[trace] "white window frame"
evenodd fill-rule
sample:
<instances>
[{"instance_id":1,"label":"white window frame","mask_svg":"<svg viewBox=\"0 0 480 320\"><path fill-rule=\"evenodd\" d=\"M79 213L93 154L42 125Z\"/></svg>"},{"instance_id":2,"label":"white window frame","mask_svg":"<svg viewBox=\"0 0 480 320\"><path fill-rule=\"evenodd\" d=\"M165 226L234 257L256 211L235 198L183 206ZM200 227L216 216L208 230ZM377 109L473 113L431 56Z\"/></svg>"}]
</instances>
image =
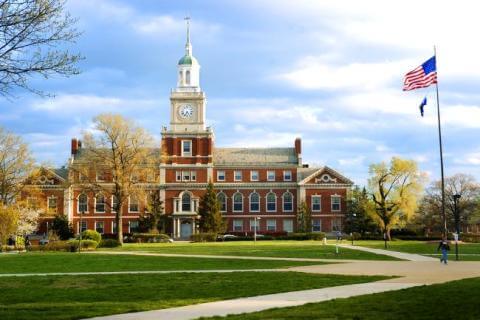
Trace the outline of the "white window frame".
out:
<instances>
[{"instance_id":1,"label":"white window frame","mask_svg":"<svg viewBox=\"0 0 480 320\"><path fill-rule=\"evenodd\" d=\"M182 180L182 173L181 171L177 171L175 172L176 180L177 182L181 182Z\"/></svg>"},{"instance_id":2,"label":"white window frame","mask_svg":"<svg viewBox=\"0 0 480 320\"><path fill-rule=\"evenodd\" d=\"M340 212L341 210L341 196L336 194L331 196L331 211L334 212ZM338 209L334 209L334 198L337 199L339 199L338 205Z\"/></svg>"},{"instance_id":3,"label":"white window frame","mask_svg":"<svg viewBox=\"0 0 480 320\"><path fill-rule=\"evenodd\" d=\"M196 171L191 171L190 174L190 181L196 181Z\"/></svg>"},{"instance_id":4,"label":"white window frame","mask_svg":"<svg viewBox=\"0 0 480 320\"><path fill-rule=\"evenodd\" d=\"M284 170L283 173L283 180L286 181L292 181L292 171L290 170ZM287 178L287 173L289 176L288 180Z\"/></svg>"},{"instance_id":5,"label":"white window frame","mask_svg":"<svg viewBox=\"0 0 480 320\"><path fill-rule=\"evenodd\" d=\"M293 227L294 227L293 223L293 219L284 219L283 222L283 231L288 232L293 232ZM286 230L285 225L287 221L290 223L290 227L292 227L288 230Z\"/></svg>"},{"instance_id":6,"label":"white window frame","mask_svg":"<svg viewBox=\"0 0 480 320\"><path fill-rule=\"evenodd\" d=\"M260 194L254 190L249 196L249 212L260 212L261 200ZM251 199L253 194L256 194L258 197L258 209L256 210L252 210L252 201Z\"/></svg>"},{"instance_id":7,"label":"white window frame","mask_svg":"<svg viewBox=\"0 0 480 320\"><path fill-rule=\"evenodd\" d=\"M104 182L106 181L105 176L105 170L101 169L97 170L96 171L96 181L99 182Z\"/></svg>"},{"instance_id":8,"label":"white window frame","mask_svg":"<svg viewBox=\"0 0 480 320\"><path fill-rule=\"evenodd\" d=\"M232 211L235 212L243 212L244 202L244 197L242 193L238 191L232 195ZM241 210L236 210L235 207L235 195L238 195L236 194L240 194L241 198L241 206L242 206Z\"/></svg>"},{"instance_id":9,"label":"white window frame","mask_svg":"<svg viewBox=\"0 0 480 320\"><path fill-rule=\"evenodd\" d=\"M105 195L101 194L103 193L99 193L95 195L94 200L94 212L97 213L106 213L106 210L107 204ZM99 196L103 196L104 200L103 206L104 205L103 211L98 211L97 208L97 197Z\"/></svg>"},{"instance_id":10,"label":"white window frame","mask_svg":"<svg viewBox=\"0 0 480 320\"><path fill-rule=\"evenodd\" d=\"M109 210L113 213L116 213L114 205L114 201L115 195L112 194L111 197L111 205L110 209L112 210ZM118 203L118 200L117 201Z\"/></svg>"},{"instance_id":11,"label":"white window frame","mask_svg":"<svg viewBox=\"0 0 480 320\"><path fill-rule=\"evenodd\" d=\"M244 228L244 223L243 219L233 219L232 226L233 231L240 232L242 232ZM239 229L235 228L238 227L239 227ZM238 225L235 223L239 223Z\"/></svg>"},{"instance_id":12,"label":"white window frame","mask_svg":"<svg viewBox=\"0 0 480 320\"><path fill-rule=\"evenodd\" d=\"M321 212L322 207L321 204L321 195L312 195L311 198L311 211L314 212ZM314 199L319 199L319 208L318 210L314 209Z\"/></svg>"},{"instance_id":13,"label":"white window frame","mask_svg":"<svg viewBox=\"0 0 480 320\"><path fill-rule=\"evenodd\" d=\"M338 218L334 217L331 221L331 230L334 231L341 231L342 229L342 222L341 218ZM338 223L338 224L336 223L337 221Z\"/></svg>"},{"instance_id":14,"label":"white window frame","mask_svg":"<svg viewBox=\"0 0 480 320\"><path fill-rule=\"evenodd\" d=\"M128 233L132 233L131 228L131 226L132 222L136 222L137 224L137 229L139 225L139 221L137 220L130 220L132 221L128 221Z\"/></svg>"},{"instance_id":15,"label":"white window frame","mask_svg":"<svg viewBox=\"0 0 480 320\"><path fill-rule=\"evenodd\" d=\"M115 226L116 228L116 221L112 221L111 226L111 231L112 235L114 233L116 233Z\"/></svg>"},{"instance_id":16,"label":"white window frame","mask_svg":"<svg viewBox=\"0 0 480 320\"><path fill-rule=\"evenodd\" d=\"M78 227L79 232L82 232L88 230L88 224L86 220L82 220L82 221L81 225L79 220L78 226L79 224L79 229ZM83 231L82 225L85 225L85 229Z\"/></svg>"},{"instance_id":17,"label":"white window frame","mask_svg":"<svg viewBox=\"0 0 480 320\"><path fill-rule=\"evenodd\" d=\"M282 212L293 212L294 210L294 198L293 194L289 191L287 189L282 195ZM285 210L285 196L286 194L290 194L291 196L292 202L291 200L292 209L290 210Z\"/></svg>"},{"instance_id":18,"label":"white window frame","mask_svg":"<svg viewBox=\"0 0 480 320\"><path fill-rule=\"evenodd\" d=\"M182 171L182 181L187 182L189 182L191 177L190 176L190 171Z\"/></svg>"},{"instance_id":19,"label":"white window frame","mask_svg":"<svg viewBox=\"0 0 480 320\"><path fill-rule=\"evenodd\" d=\"M276 175L274 170L270 170L268 171L267 172L267 181L274 182L276 179Z\"/></svg>"},{"instance_id":20,"label":"white window frame","mask_svg":"<svg viewBox=\"0 0 480 320\"><path fill-rule=\"evenodd\" d=\"M276 212L277 210L277 196L275 192L271 191L267 193L265 197L266 205L265 203L265 208L266 212ZM268 198L269 194L273 194L275 198L274 205L275 203L275 207L274 210L269 210L268 207Z\"/></svg>"},{"instance_id":21,"label":"white window frame","mask_svg":"<svg viewBox=\"0 0 480 320\"><path fill-rule=\"evenodd\" d=\"M257 170L251 170L250 173L250 181L259 181L259 171ZM254 173L256 173L256 179L254 179Z\"/></svg>"},{"instance_id":22,"label":"white window frame","mask_svg":"<svg viewBox=\"0 0 480 320\"><path fill-rule=\"evenodd\" d=\"M228 203L226 194L222 191L218 192L216 196L220 206L220 212L227 212L228 208ZM219 200L219 197L222 195L224 198L225 210L222 210L222 204Z\"/></svg>"},{"instance_id":23,"label":"white window frame","mask_svg":"<svg viewBox=\"0 0 480 320\"><path fill-rule=\"evenodd\" d=\"M47 198L47 211L49 214L52 213L58 213L58 198L56 196L52 195ZM55 210L53 211L51 211L50 204L50 200L55 200Z\"/></svg>"},{"instance_id":24,"label":"white window frame","mask_svg":"<svg viewBox=\"0 0 480 320\"><path fill-rule=\"evenodd\" d=\"M272 232L276 232L277 230L277 220L275 219L267 219L266 222L266 231ZM272 227L273 225L273 229L270 229L270 227ZM272 222L273 222L273 224L268 224Z\"/></svg>"},{"instance_id":25,"label":"white window frame","mask_svg":"<svg viewBox=\"0 0 480 320\"><path fill-rule=\"evenodd\" d=\"M84 212L85 214L89 213L89 198L88 194L84 193L80 193L77 197L77 212L79 215L81 211L80 208L80 203L79 199L81 195L85 195L86 197L86 210Z\"/></svg>"},{"instance_id":26,"label":"white window frame","mask_svg":"<svg viewBox=\"0 0 480 320\"><path fill-rule=\"evenodd\" d=\"M254 231L254 228L256 228L257 234L260 230L260 221L261 220L253 218L255 219L250 219L249 221L250 227L250 231Z\"/></svg>"},{"instance_id":27,"label":"white window frame","mask_svg":"<svg viewBox=\"0 0 480 320\"><path fill-rule=\"evenodd\" d=\"M181 143L181 156L183 157L192 156L192 148L193 150L192 140L182 140ZM187 152L185 152L185 144L188 143L189 145L189 149L191 149Z\"/></svg>"},{"instance_id":28,"label":"white window frame","mask_svg":"<svg viewBox=\"0 0 480 320\"><path fill-rule=\"evenodd\" d=\"M217 170L217 181L222 182L224 182L226 179L226 172L223 170ZM222 174L223 172L223 179L220 179L220 176L222 176L221 172Z\"/></svg>"},{"instance_id":29,"label":"white window frame","mask_svg":"<svg viewBox=\"0 0 480 320\"><path fill-rule=\"evenodd\" d=\"M196 211L195 203L193 200L193 194L189 192L186 191L182 193L180 197L180 211L183 212L192 212ZM190 211L184 211L183 208L183 197L188 194L190 202L189 207L190 205Z\"/></svg>"},{"instance_id":30,"label":"white window frame","mask_svg":"<svg viewBox=\"0 0 480 320\"><path fill-rule=\"evenodd\" d=\"M136 210L131 210L131 198L129 195L128 202L128 212L135 213L141 212L140 211L140 202L138 198L137 200L137 210L135 211Z\"/></svg>"},{"instance_id":31,"label":"white window frame","mask_svg":"<svg viewBox=\"0 0 480 320\"><path fill-rule=\"evenodd\" d=\"M234 181L237 182L241 182L243 179L243 174L241 170L235 170L234 173ZM237 178L237 174L239 174L239 178Z\"/></svg>"},{"instance_id":32,"label":"white window frame","mask_svg":"<svg viewBox=\"0 0 480 320\"><path fill-rule=\"evenodd\" d=\"M97 231L98 233L97 228L98 224L101 223L102 223L102 232L99 232L100 234L104 234L105 232L105 225L104 221L95 221L95 231Z\"/></svg>"},{"instance_id":33,"label":"white window frame","mask_svg":"<svg viewBox=\"0 0 480 320\"><path fill-rule=\"evenodd\" d=\"M311 226L312 224L312 228L311 232L322 232L322 220L317 218L313 219L312 218ZM318 227L319 225L319 230L314 230L315 223L313 222L317 221L319 222Z\"/></svg>"}]
</instances>

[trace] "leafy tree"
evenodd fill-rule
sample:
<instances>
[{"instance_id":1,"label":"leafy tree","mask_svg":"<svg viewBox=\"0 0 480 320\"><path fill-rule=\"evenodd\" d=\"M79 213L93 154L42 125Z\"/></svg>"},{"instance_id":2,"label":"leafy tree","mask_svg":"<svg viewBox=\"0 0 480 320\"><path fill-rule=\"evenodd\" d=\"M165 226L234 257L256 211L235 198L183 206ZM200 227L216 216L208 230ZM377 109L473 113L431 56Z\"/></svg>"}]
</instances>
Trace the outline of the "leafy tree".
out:
<instances>
[{"instance_id":1,"label":"leafy tree","mask_svg":"<svg viewBox=\"0 0 480 320\"><path fill-rule=\"evenodd\" d=\"M0 203L0 250L1 252L2 245L10 235L14 233L17 227L19 216L19 211L12 206L7 206Z\"/></svg>"},{"instance_id":2,"label":"leafy tree","mask_svg":"<svg viewBox=\"0 0 480 320\"><path fill-rule=\"evenodd\" d=\"M167 219L164 213L163 201L161 200L159 192L152 192L149 196L147 207L148 211L144 215L139 218L139 228L141 232L158 233L165 233L167 228L166 223L167 223Z\"/></svg>"},{"instance_id":3,"label":"leafy tree","mask_svg":"<svg viewBox=\"0 0 480 320\"><path fill-rule=\"evenodd\" d=\"M207 186L205 194L201 198L199 204L198 213L200 216L199 225L201 232L216 233L220 233L225 231L225 222L222 216L220 209L220 205L217 198L214 188L213 183L210 181Z\"/></svg>"},{"instance_id":4,"label":"leafy tree","mask_svg":"<svg viewBox=\"0 0 480 320\"><path fill-rule=\"evenodd\" d=\"M67 240L73 237L74 235L73 229L66 215L56 215L52 222L51 231L55 233L61 240Z\"/></svg>"},{"instance_id":5,"label":"leafy tree","mask_svg":"<svg viewBox=\"0 0 480 320\"><path fill-rule=\"evenodd\" d=\"M417 208L417 198L422 189L422 185L423 177L419 172L415 161L393 157L388 165L384 162L370 165L369 191L375 204L372 216L382 230L387 239L390 240L390 231L393 226L408 221L414 214Z\"/></svg>"},{"instance_id":6,"label":"leafy tree","mask_svg":"<svg viewBox=\"0 0 480 320\"><path fill-rule=\"evenodd\" d=\"M159 157L152 153L153 139L145 130L129 120L117 114L101 114L93 119L95 132L84 134L85 146L79 158L72 164L71 169L86 179L77 186L85 190L112 194L117 200L113 209L116 215L116 226L122 226L124 206L128 203L128 198L133 197L139 199L143 199L145 195L141 180L153 173L159 162ZM108 184L97 182L95 176L98 171L108 172L110 179ZM117 240L123 244L123 228L117 227Z\"/></svg>"},{"instance_id":7,"label":"leafy tree","mask_svg":"<svg viewBox=\"0 0 480 320\"><path fill-rule=\"evenodd\" d=\"M74 26L76 22L65 9L65 0L0 0L0 7L0 95L9 95L16 86L40 94L44 93L28 85L29 79L37 75L47 78L53 75L68 76L78 74L78 70L75 66L81 57L77 54L72 54L66 49L59 49L62 45L74 42L79 35Z\"/></svg>"},{"instance_id":8,"label":"leafy tree","mask_svg":"<svg viewBox=\"0 0 480 320\"><path fill-rule=\"evenodd\" d=\"M347 201L347 213L346 211L344 230L347 233L355 232L364 235L367 233L375 232L377 230L377 226L373 220L370 213L374 207L373 203L369 196L365 187L361 189L357 186L355 186L351 193L350 197Z\"/></svg>"},{"instance_id":9,"label":"leafy tree","mask_svg":"<svg viewBox=\"0 0 480 320\"><path fill-rule=\"evenodd\" d=\"M297 214L297 231L300 232L311 232L312 230L312 219L311 212L307 205L304 201L302 201L299 207Z\"/></svg>"},{"instance_id":10,"label":"leafy tree","mask_svg":"<svg viewBox=\"0 0 480 320\"><path fill-rule=\"evenodd\" d=\"M457 202L457 208L459 215L461 225L477 224L480 219L480 185L473 176L459 173L445 179L445 195L446 205L447 225L450 230L454 230L455 226L454 209L454 195L457 194L461 196ZM416 223L423 227L427 233L430 231L443 231L443 218L441 215L441 181L434 181L426 191L425 195L421 201L416 219Z\"/></svg>"}]
</instances>

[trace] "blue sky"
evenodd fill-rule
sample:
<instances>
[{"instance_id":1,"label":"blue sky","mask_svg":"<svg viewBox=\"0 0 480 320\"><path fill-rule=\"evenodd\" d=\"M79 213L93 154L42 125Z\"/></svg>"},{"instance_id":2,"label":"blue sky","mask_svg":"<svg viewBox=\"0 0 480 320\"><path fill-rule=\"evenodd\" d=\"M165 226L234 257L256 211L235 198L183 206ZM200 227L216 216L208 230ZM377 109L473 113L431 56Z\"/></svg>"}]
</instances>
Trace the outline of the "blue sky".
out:
<instances>
[{"instance_id":1,"label":"blue sky","mask_svg":"<svg viewBox=\"0 0 480 320\"><path fill-rule=\"evenodd\" d=\"M317 1L295 0L192 1L165 0L159 1L69 0L67 9L79 19L78 28L84 32L74 48L87 58L81 62L82 75L66 79L34 80L33 85L56 94L53 100L18 91L16 100L0 100L0 125L24 137L30 144L38 162L63 165L69 157L69 141L91 127L91 118L101 112L117 112L134 119L159 140L161 127L169 122L169 91L176 83L176 63L184 53L185 33L184 15L191 15L193 53L201 65L201 86L208 96L207 122L214 127L217 147L249 147L293 146L295 137L302 136L304 161L311 164L331 166L361 185L367 181L369 164L400 156L418 161L421 169L434 179L439 177L438 141L433 87L425 90L401 92L403 75L430 57L436 44L443 123L446 175L462 172L472 174L480 180L480 95L477 89L480 84L479 44L476 33L480 28L477 3L468 1L445 2L425 1ZM418 106L425 94L428 98L425 118L420 118Z\"/></svg>"}]
</instances>

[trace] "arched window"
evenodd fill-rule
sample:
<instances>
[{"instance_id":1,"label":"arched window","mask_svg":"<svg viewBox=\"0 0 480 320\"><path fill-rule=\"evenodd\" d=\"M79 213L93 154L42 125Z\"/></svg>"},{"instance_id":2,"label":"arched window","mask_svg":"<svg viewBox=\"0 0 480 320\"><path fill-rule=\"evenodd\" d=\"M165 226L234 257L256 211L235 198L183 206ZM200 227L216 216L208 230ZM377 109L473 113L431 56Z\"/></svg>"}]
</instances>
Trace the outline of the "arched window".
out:
<instances>
[{"instance_id":1,"label":"arched window","mask_svg":"<svg viewBox=\"0 0 480 320\"><path fill-rule=\"evenodd\" d=\"M293 211L293 197L291 193L287 191L283 195L283 211L285 212L289 212Z\"/></svg>"},{"instance_id":2,"label":"arched window","mask_svg":"<svg viewBox=\"0 0 480 320\"><path fill-rule=\"evenodd\" d=\"M260 197L258 193L256 192L254 192L250 194L250 212L259 212L260 208Z\"/></svg>"},{"instance_id":3,"label":"arched window","mask_svg":"<svg viewBox=\"0 0 480 320\"><path fill-rule=\"evenodd\" d=\"M186 85L190 85L190 72L188 69L186 72Z\"/></svg>"},{"instance_id":4,"label":"arched window","mask_svg":"<svg viewBox=\"0 0 480 320\"><path fill-rule=\"evenodd\" d=\"M217 200L219 204L220 210L222 212L226 212L227 210L227 205L225 193L221 192L217 194Z\"/></svg>"},{"instance_id":5,"label":"arched window","mask_svg":"<svg viewBox=\"0 0 480 320\"><path fill-rule=\"evenodd\" d=\"M182 196L182 212L190 212L191 210L191 197L189 193L185 192Z\"/></svg>"},{"instance_id":6,"label":"arched window","mask_svg":"<svg viewBox=\"0 0 480 320\"><path fill-rule=\"evenodd\" d=\"M271 192L270 191L267 195L266 199L267 205L267 211L272 212L276 211L276 197L275 193Z\"/></svg>"},{"instance_id":7,"label":"arched window","mask_svg":"<svg viewBox=\"0 0 480 320\"><path fill-rule=\"evenodd\" d=\"M88 196L85 194L80 194L78 198L78 212L80 213L84 213L88 212Z\"/></svg>"},{"instance_id":8,"label":"arched window","mask_svg":"<svg viewBox=\"0 0 480 320\"><path fill-rule=\"evenodd\" d=\"M182 85L183 83L183 76L182 71L179 71L179 84Z\"/></svg>"},{"instance_id":9,"label":"arched window","mask_svg":"<svg viewBox=\"0 0 480 320\"><path fill-rule=\"evenodd\" d=\"M106 212L105 211L106 204L105 200L105 196L102 194L97 194L95 198L95 212L102 213Z\"/></svg>"},{"instance_id":10,"label":"arched window","mask_svg":"<svg viewBox=\"0 0 480 320\"><path fill-rule=\"evenodd\" d=\"M233 195L233 211L236 212L242 212L243 210L243 195L239 192L238 192Z\"/></svg>"}]
</instances>

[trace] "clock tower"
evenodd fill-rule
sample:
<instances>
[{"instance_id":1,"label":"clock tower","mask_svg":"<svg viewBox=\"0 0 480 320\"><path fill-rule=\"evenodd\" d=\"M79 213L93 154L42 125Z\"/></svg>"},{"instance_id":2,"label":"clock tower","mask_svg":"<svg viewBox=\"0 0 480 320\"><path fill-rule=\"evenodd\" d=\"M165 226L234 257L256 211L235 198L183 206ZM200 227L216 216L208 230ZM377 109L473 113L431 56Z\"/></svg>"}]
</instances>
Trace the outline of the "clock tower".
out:
<instances>
[{"instance_id":1,"label":"clock tower","mask_svg":"<svg viewBox=\"0 0 480 320\"><path fill-rule=\"evenodd\" d=\"M162 133L162 146L165 158L168 159L163 163L178 164L207 164L212 163L213 133L205 124L206 114L206 98L205 94L200 87L200 66L197 60L192 54L192 46L190 42L190 29L189 18L186 18L187 24L187 37L185 47L185 55L178 61L177 68L177 83L176 88L172 89L170 97L170 128L164 127Z\"/></svg>"}]
</instances>

